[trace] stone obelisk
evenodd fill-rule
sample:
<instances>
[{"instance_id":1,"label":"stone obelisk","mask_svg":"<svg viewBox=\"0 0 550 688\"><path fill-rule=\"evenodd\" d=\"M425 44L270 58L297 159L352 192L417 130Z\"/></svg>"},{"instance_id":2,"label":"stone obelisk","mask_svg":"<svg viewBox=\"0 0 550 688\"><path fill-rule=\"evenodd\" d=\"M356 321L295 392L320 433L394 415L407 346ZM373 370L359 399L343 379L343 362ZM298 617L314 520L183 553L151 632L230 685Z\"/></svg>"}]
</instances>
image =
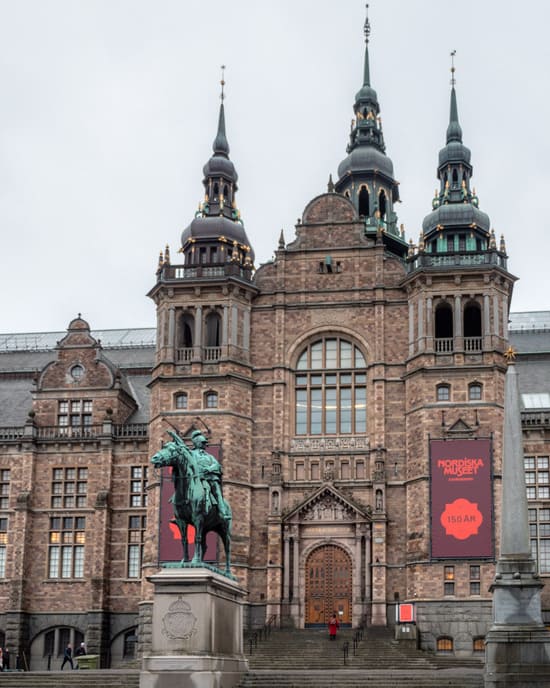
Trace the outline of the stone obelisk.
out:
<instances>
[{"instance_id":1,"label":"stone obelisk","mask_svg":"<svg viewBox=\"0 0 550 688\"><path fill-rule=\"evenodd\" d=\"M528 517L517 371L514 364L515 352L510 348L507 353L508 367L505 384L504 435L503 451L500 550L494 582L491 587L493 594L493 623L486 637L486 653L485 688L550 688L550 634L543 624L541 610L541 591L542 587L530 549Z\"/></svg>"}]
</instances>

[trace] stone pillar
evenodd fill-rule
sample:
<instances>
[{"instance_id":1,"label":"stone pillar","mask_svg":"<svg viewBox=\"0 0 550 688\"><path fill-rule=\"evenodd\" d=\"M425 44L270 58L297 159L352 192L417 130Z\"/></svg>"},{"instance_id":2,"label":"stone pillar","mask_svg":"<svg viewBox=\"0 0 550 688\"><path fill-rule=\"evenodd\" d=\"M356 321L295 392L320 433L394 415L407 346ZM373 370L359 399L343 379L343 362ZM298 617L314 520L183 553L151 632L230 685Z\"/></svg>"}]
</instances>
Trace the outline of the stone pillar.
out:
<instances>
[{"instance_id":1,"label":"stone pillar","mask_svg":"<svg viewBox=\"0 0 550 688\"><path fill-rule=\"evenodd\" d=\"M290 598L290 539L287 528L285 528L284 539L284 551L283 562L284 570L283 593L283 598L285 602L289 602Z\"/></svg>"},{"instance_id":2,"label":"stone pillar","mask_svg":"<svg viewBox=\"0 0 550 688\"><path fill-rule=\"evenodd\" d=\"M415 350L414 343L414 304L409 300L409 355L412 356Z\"/></svg>"},{"instance_id":3,"label":"stone pillar","mask_svg":"<svg viewBox=\"0 0 550 688\"><path fill-rule=\"evenodd\" d=\"M243 606L246 593L236 582L207 568L174 568L164 570L148 579L154 586L151 651L144 655L140 677L140 688L173 688L177 686L192 686L196 688L233 688L239 684L243 674L247 671L247 662L243 654Z\"/></svg>"},{"instance_id":4,"label":"stone pillar","mask_svg":"<svg viewBox=\"0 0 550 688\"><path fill-rule=\"evenodd\" d=\"M463 336L461 300L461 295L455 295L454 300L454 306L453 310L454 316L454 351L463 350L464 346Z\"/></svg>"},{"instance_id":5,"label":"stone pillar","mask_svg":"<svg viewBox=\"0 0 550 688\"><path fill-rule=\"evenodd\" d=\"M432 312L433 314L433 304L432 297L428 296L426 300L426 347L428 351L433 351L433 342L434 338L433 323Z\"/></svg>"},{"instance_id":6,"label":"stone pillar","mask_svg":"<svg viewBox=\"0 0 550 688\"><path fill-rule=\"evenodd\" d=\"M301 591L299 582L300 566L299 535L298 526L293 529L293 579L293 591L290 609L291 611L291 616L294 620L296 627L299 627L300 617L300 601L303 595L305 597L305 590Z\"/></svg>"}]
</instances>

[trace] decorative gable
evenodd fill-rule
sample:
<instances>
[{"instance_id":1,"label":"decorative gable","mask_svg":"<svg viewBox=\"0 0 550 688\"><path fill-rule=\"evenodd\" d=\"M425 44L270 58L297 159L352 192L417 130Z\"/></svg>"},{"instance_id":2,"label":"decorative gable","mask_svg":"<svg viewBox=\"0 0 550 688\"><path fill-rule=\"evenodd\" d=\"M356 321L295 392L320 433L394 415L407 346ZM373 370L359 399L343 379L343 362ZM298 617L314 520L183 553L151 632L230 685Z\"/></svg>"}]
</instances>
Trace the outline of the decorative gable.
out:
<instances>
[{"instance_id":1,"label":"decorative gable","mask_svg":"<svg viewBox=\"0 0 550 688\"><path fill-rule=\"evenodd\" d=\"M361 507L354 503L331 485L325 484L300 503L293 507L283 521L288 522L309 522L313 521L332 522L354 522L369 519L372 511L371 506Z\"/></svg>"}]
</instances>

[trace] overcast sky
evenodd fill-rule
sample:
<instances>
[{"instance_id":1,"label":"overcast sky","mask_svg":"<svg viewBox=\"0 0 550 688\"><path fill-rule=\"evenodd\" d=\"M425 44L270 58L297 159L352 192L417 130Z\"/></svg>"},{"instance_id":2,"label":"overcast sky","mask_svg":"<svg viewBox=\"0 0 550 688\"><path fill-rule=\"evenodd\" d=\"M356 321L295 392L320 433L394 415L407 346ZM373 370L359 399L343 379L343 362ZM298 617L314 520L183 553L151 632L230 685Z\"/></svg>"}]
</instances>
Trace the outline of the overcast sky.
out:
<instances>
[{"instance_id":1,"label":"overcast sky","mask_svg":"<svg viewBox=\"0 0 550 688\"><path fill-rule=\"evenodd\" d=\"M232 158L239 174L238 202L258 265L272 258L282 227L287 241L294 237L294 224L311 198L325 191L328 178L345 156L354 97L362 82L364 2L357 0L208 0L0 0L0 293L0 332L62 331L79 311L95 329L155 326L154 304L145 295L154 284L158 253L168 242L175 264L181 231L191 220L202 196L202 166L210 156L218 117L220 64L226 64L226 123ZM387 150L400 185L399 220L415 243L435 190L438 152L445 142L449 106L450 50L456 50L458 108L465 144L472 150L473 180L482 210L488 213L497 235L505 234L510 271L521 279L515 286L512 311L550 310L549 277L550 242L547 198L550 194L550 41L550 1L464 0L458 4L436 0L371 0L371 81L379 96Z\"/></svg>"}]
</instances>

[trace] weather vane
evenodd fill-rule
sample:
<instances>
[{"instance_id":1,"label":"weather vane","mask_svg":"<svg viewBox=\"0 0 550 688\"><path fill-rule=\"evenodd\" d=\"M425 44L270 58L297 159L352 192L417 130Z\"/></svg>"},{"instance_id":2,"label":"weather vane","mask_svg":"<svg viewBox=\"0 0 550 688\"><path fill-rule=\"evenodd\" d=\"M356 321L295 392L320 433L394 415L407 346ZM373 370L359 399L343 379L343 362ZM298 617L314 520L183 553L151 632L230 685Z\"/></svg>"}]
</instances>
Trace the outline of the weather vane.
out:
<instances>
[{"instance_id":1,"label":"weather vane","mask_svg":"<svg viewBox=\"0 0 550 688\"><path fill-rule=\"evenodd\" d=\"M224 75L226 67L225 65L221 65L222 75L221 82L220 80L221 88L221 96L220 96L222 103L224 100L224 88L225 84Z\"/></svg>"},{"instance_id":2,"label":"weather vane","mask_svg":"<svg viewBox=\"0 0 550 688\"><path fill-rule=\"evenodd\" d=\"M450 54L451 58L451 84L454 88L456 81L454 74L455 74L454 58L456 54L456 50L452 50Z\"/></svg>"},{"instance_id":3,"label":"weather vane","mask_svg":"<svg viewBox=\"0 0 550 688\"><path fill-rule=\"evenodd\" d=\"M366 14L366 18L364 26L364 31L365 39L366 43L368 43L371 30L368 14L369 5L367 2L366 7L367 12Z\"/></svg>"}]
</instances>

